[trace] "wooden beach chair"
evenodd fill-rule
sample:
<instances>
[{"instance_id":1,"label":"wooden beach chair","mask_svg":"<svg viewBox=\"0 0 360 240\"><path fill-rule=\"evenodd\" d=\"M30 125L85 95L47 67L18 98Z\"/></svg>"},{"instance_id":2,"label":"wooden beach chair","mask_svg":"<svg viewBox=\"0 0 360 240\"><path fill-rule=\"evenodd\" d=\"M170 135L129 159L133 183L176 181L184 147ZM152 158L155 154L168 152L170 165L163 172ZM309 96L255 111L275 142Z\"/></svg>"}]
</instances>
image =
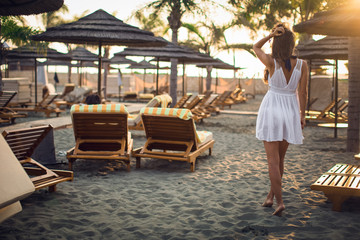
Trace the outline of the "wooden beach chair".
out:
<instances>
[{"instance_id":1,"label":"wooden beach chair","mask_svg":"<svg viewBox=\"0 0 360 240\"><path fill-rule=\"evenodd\" d=\"M309 121L318 121L333 122L335 118L331 117L331 112L334 112L334 108L336 103L336 101L334 100L328 104L322 111L316 111L310 110L312 111L306 111L306 114L305 119ZM339 98L338 97L337 103L341 103L339 102L343 99ZM339 120L341 122L342 122L340 118Z\"/></svg>"},{"instance_id":2,"label":"wooden beach chair","mask_svg":"<svg viewBox=\"0 0 360 240\"><path fill-rule=\"evenodd\" d=\"M188 103L183 107L190 110L191 110L195 108L201 101L201 98L197 95L196 95L192 97L189 103Z\"/></svg>"},{"instance_id":3,"label":"wooden beach chair","mask_svg":"<svg viewBox=\"0 0 360 240\"><path fill-rule=\"evenodd\" d=\"M73 171L56 170L52 170L44 166L31 157L33 153L36 148L41 142L45 137L53 128L50 124L49 126L44 126L12 130L8 131L4 131L2 134L18 160L19 160L28 174L36 190L48 187L49 192L56 191L56 184L66 181L73 181Z\"/></svg>"},{"instance_id":4,"label":"wooden beach chair","mask_svg":"<svg viewBox=\"0 0 360 240\"><path fill-rule=\"evenodd\" d=\"M23 209L22 208L20 201L25 198L32 194L36 190L32 182L7 143L4 138L0 135L0 160L1 164L0 173L0 223L19 212Z\"/></svg>"},{"instance_id":5,"label":"wooden beach chair","mask_svg":"<svg viewBox=\"0 0 360 240\"><path fill-rule=\"evenodd\" d=\"M16 91L3 91L1 95L0 93L0 117L1 121L0 122L9 122L14 123L16 118L25 117L27 117L27 114L21 114L17 112L9 107L9 104L13 98L14 98L17 93Z\"/></svg>"},{"instance_id":6,"label":"wooden beach chair","mask_svg":"<svg viewBox=\"0 0 360 240\"><path fill-rule=\"evenodd\" d=\"M147 139L144 146L133 151L132 154L136 159L136 167L140 169L140 164L141 158L155 158L169 160L182 161L189 162L191 171L195 171L195 165L196 159L199 155L209 149L209 155L211 155L211 151L215 141L213 140L211 132L203 131L196 131L196 129L191 111L187 109L167 108L142 108L141 113Z\"/></svg>"},{"instance_id":7,"label":"wooden beach chair","mask_svg":"<svg viewBox=\"0 0 360 240\"><path fill-rule=\"evenodd\" d=\"M206 95L203 96L197 105L193 108L191 110L192 113L195 121L202 121L203 119L211 116L211 112L205 109L205 106L208 101L211 97L211 91L208 91Z\"/></svg>"},{"instance_id":8,"label":"wooden beach chair","mask_svg":"<svg viewBox=\"0 0 360 240\"><path fill-rule=\"evenodd\" d=\"M67 151L67 158L69 162L69 169L71 170L76 159L108 160L119 161L123 161L127 166L127 170L130 171L130 155L133 145L133 141L130 133L128 130L128 113L125 105L119 104L80 105L75 104L71 108L71 113L76 146Z\"/></svg>"},{"instance_id":9,"label":"wooden beach chair","mask_svg":"<svg viewBox=\"0 0 360 240\"><path fill-rule=\"evenodd\" d=\"M243 103L247 101L247 98L245 94L245 90L240 88L241 87L236 87L232 93L231 92L230 99L235 103ZM230 101L229 99L228 101Z\"/></svg>"},{"instance_id":10,"label":"wooden beach chair","mask_svg":"<svg viewBox=\"0 0 360 240\"><path fill-rule=\"evenodd\" d=\"M340 164L336 164L328 171L321 176L316 182L311 185L311 189L324 192L324 193L333 204L332 211L341 211L342 203L349 198L353 196L360 196L360 166L358 165Z\"/></svg>"},{"instance_id":11,"label":"wooden beach chair","mask_svg":"<svg viewBox=\"0 0 360 240\"><path fill-rule=\"evenodd\" d=\"M85 103L86 97L94 93L92 89L84 88L74 88L72 91L68 92L66 91L69 90L72 88L71 85L69 87L64 89L63 94L67 92L61 99L55 99L54 102L57 108L59 108L62 106L70 107L74 104Z\"/></svg>"},{"instance_id":12,"label":"wooden beach chair","mask_svg":"<svg viewBox=\"0 0 360 240\"><path fill-rule=\"evenodd\" d=\"M189 93L185 95L180 98L174 106L174 108L183 108L187 102L192 96L192 95L193 94Z\"/></svg>"},{"instance_id":13,"label":"wooden beach chair","mask_svg":"<svg viewBox=\"0 0 360 240\"><path fill-rule=\"evenodd\" d=\"M167 94L161 94L163 95L158 95L156 96L147 103L145 107L160 107L164 108L169 107L172 101L172 98ZM130 130L144 130L143 124L142 123L140 114L129 114L128 117L128 125Z\"/></svg>"},{"instance_id":14,"label":"wooden beach chair","mask_svg":"<svg viewBox=\"0 0 360 240\"><path fill-rule=\"evenodd\" d=\"M28 104L24 105L27 107L19 108L12 108L13 110L21 112L23 111L30 112L41 112L45 113L46 117L50 117L51 113L55 113L57 117L58 117L60 113L64 112L64 110L62 110L56 107L54 107L51 105L55 102L54 101L58 96L58 94L52 94L46 93L41 101L36 104L37 105L32 104Z\"/></svg>"}]
</instances>

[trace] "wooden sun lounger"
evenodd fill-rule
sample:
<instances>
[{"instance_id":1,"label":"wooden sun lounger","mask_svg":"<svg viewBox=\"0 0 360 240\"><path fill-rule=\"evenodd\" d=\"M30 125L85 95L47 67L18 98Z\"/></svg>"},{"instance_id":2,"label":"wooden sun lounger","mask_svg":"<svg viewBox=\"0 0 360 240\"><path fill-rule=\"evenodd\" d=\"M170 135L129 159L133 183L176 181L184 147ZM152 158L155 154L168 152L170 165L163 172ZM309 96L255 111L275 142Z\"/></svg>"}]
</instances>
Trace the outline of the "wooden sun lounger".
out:
<instances>
[{"instance_id":1,"label":"wooden sun lounger","mask_svg":"<svg viewBox=\"0 0 360 240\"><path fill-rule=\"evenodd\" d=\"M23 112L21 111L34 112L41 112L45 113L46 117L50 117L51 112L52 113L55 113L57 117L58 117L60 113L64 112L64 110L62 110L56 107L51 106L51 104L55 102L53 101L57 98L58 94L52 94L46 93L42 100L35 105L27 104L27 107L21 108L12 108L13 110Z\"/></svg>"},{"instance_id":2,"label":"wooden sun lounger","mask_svg":"<svg viewBox=\"0 0 360 240\"><path fill-rule=\"evenodd\" d=\"M208 94L204 95L199 102L195 107L191 109L192 114L193 114L195 122L196 121L202 121L203 119L211 116L211 112L205 109L206 105L206 104L211 97L211 92L208 92Z\"/></svg>"},{"instance_id":3,"label":"wooden sun lounger","mask_svg":"<svg viewBox=\"0 0 360 240\"><path fill-rule=\"evenodd\" d=\"M316 121L320 121L333 122L335 118L331 117L331 111L332 113L336 103L334 99L333 101L328 104L322 111L306 111L306 114L305 119L307 120ZM341 100L341 98L338 98L338 104ZM339 121L339 122L343 122L340 118Z\"/></svg>"},{"instance_id":4,"label":"wooden sun lounger","mask_svg":"<svg viewBox=\"0 0 360 240\"><path fill-rule=\"evenodd\" d=\"M185 116L190 117L187 120L179 118L178 115L157 115L149 112L158 111L156 108L146 108L142 110L142 118L144 125L147 140L144 146L133 151L132 154L136 159L136 167L140 169L140 164L141 158L152 158L163 159L171 161L173 160L189 162L191 171L195 171L195 163L198 156L207 150L209 150L209 155L211 155L211 151L215 141L212 138L200 144L197 140L197 134L191 112L186 109L168 109L168 111L172 111L178 113L181 111L185 112Z\"/></svg>"},{"instance_id":5,"label":"wooden sun lounger","mask_svg":"<svg viewBox=\"0 0 360 240\"><path fill-rule=\"evenodd\" d=\"M14 98L17 93L16 91L3 91L1 95L0 93L0 123L3 122L9 122L14 123L16 118L23 117L27 117L27 114L21 114L10 108L9 105L10 101Z\"/></svg>"},{"instance_id":6,"label":"wooden sun lounger","mask_svg":"<svg viewBox=\"0 0 360 240\"><path fill-rule=\"evenodd\" d=\"M175 105L174 104L174 108L183 108L187 102L192 96L192 94L189 94L185 95L179 99Z\"/></svg>"},{"instance_id":7,"label":"wooden sun lounger","mask_svg":"<svg viewBox=\"0 0 360 240\"><path fill-rule=\"evenodd\" d=\"M145 107L164 107L162 108L168 107L170 106L172 99L168 94L164 94L162 95L158 95L153 98L147 103ZM128 117L128 124L129 130L144 130L140 114L130 114Z\"/></svg>"},{"instance_id":8,"label":"wooden sun lounger","mask_svg":"<svg viewBox=\"0 0 360 240\"><path fill-rule=\"evenodd\" d=\"M76 146L67 151L67 158L69 162L69 169L71 170L76 159L83 159L123 161L127 166L127 170L130 171L130 155L133 145L133 140L129 137L128 126L128 114L126 108L121 104L102 104L98 105L73 105L71 110L74 134L76 142ZM114 109L112 110L106 113L106 109ZM93 109L89 108L86 110L89 106L94 107ZM99 109L99 113L94 109Z\"/></svg>"},{"instance_id":9,"label":"wooden sun lounger","mask_svg":"<svg viewBox=\"0 0 360 240\"><path fill-rule=\"evenodd\" d=\"M19 201L31 195L35 191L35 187L22 166L5 140L1 135L0 138L0 160L1 164L0 173L0 187L1 191L0 202L0 223L5 220L14 215L22 210L21 202Z\"/></svg>"},{"instance_id":10,"label":"wooden sun lounger","mask_svg":"<svg viewBox=\"0 0 360 240\"><path fill-rule=\"evenodd\" d=\"M337 211L341 211L341 207L343 202L349 198L353 196L360 196L360 165L336 164L327 172L322 175L315 183L311 185L311 190L323 191L324 193L333 204L332 210Z\"/></svg>"},{"instance_id":11,"label":"wooden sun lounger","mask_svg":"<svg viewBox=\"0 0 360 240\"><path fill-rule=\"evenodd\" d=\"M45 126L5 131L2 134L5 139L9 145L13 152L24 168L30 177L32 182L34 185L36 190L43 188L48 187L50 193L51 192L56 191L56 184L66 181L73 181L73 171L56 170L52 170L44 166L35 160L31 158L31 156L36 148L41 142L45 137L53 128L50 124L49 126Z\"/></svg>"}]
</instances>

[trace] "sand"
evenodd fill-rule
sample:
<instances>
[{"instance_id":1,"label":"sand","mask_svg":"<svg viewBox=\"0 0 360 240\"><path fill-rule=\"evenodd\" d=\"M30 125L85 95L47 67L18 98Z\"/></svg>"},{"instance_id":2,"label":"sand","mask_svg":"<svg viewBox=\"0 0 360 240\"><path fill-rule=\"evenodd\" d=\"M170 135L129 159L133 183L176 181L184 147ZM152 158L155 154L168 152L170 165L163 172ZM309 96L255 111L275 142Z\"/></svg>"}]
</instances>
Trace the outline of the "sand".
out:
<instances>
[{"instance_id":1,"label":"sand","mask_svg":"<svg viewBox=\"0 0 360 240\"><path fill-rule=\"evenodd\" d=\"M283 179L283 195L286 209L281 217L271 216L274 209L261 207L269 188L269 184L266 159L262 142L255 138L255 127L256 115L250 114L241 115L222 113L204 120L203 124L197 124L197 129L212 131L216 140L212 156L205 154L198 158L195 172L190 172L189 163L149 159L142 160L142 168L136 170L133 158L131 172L127 172L124 166L98 161L90 161L76 160L74 167L74 181L62 183L57 186L57 192L51 193L44 189L36 192L22 201L23 211L2 223L0 227L0 239L7 239L346 239L357 239L357 231L360 227L360 198L352 198L344 203L342 212L335 212L331 210L332 205L321 192L311 190L309 186L336 163L358 164L352 153L346 152L346 129L339 129L338 138L334 140L333 129L317 127L315 123L308 125L304 131L305 140L303 145L290 145L285 162L285 173ZM75 145L72 128L55 130L54 134L57 160L65 163L49 167L67 169L67 162L63 152ZM263 96L258 96L244 104L235 105L230 109L241 111L256 111ZM139 147L146 141L143 131L132 131L135 147Z\"/></svg>"}]
</instances>

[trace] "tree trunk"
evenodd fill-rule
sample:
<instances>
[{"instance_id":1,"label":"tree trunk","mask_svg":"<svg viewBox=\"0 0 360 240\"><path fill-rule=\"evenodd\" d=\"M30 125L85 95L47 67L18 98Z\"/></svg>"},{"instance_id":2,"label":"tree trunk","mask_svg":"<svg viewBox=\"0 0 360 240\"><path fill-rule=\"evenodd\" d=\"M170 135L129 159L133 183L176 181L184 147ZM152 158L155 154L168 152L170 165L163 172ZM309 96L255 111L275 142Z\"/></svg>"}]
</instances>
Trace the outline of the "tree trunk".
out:
<instances>
[{"instance_id":1,"label":"tree trunk","mask_svg":"<svg viewBox=\"0 0 360 240\"><path fill-rule=\"evenodd\" d=\"M172 107L176 104L177 100L177 68L178 60L172 58L171 61L171 65L170 84L170 95L172 99L172 102L171 107ZM172 43L173 43L177 44L178 36L178 29L172 29Z\"/></svg>"},{"instance_id":2,"label":"tree trunk","mask_svg":"<svg viewBox=\"0 0 360 240\"><path fill-rule=\"evenodd\" d=\"M359 95L360 87L360 37L349 37L349 49L351 49L348 54L349 58L349 72L348 93L349 97L348 114L347 144L347 151L359 153L359 132L360 100L360 93Z\"/></svg>"},{"instance_id":3,"label":"tree trunk","mask_svg":"<svg viewBox=\"0 0 360 240\"><path fill-rule=\"evenodd\" d=\"M211 89L212 76L211 78L212 67L211 66L207 66L206 68L207 72L206 83L206 91L210 91Z\"/></svg>"}]
</instances>

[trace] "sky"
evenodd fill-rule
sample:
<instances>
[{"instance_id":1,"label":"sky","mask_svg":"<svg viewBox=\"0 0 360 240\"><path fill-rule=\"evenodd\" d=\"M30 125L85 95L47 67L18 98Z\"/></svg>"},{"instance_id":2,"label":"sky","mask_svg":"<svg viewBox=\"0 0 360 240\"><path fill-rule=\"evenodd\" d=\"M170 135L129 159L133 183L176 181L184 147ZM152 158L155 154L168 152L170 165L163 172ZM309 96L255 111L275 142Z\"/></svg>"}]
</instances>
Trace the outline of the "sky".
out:
<instances>
[{"instance_id":1,"label":"sky","mask_svg":"<svg viewBox=\"0 0 360 240\"><path fill-rule=\"evenodd\" d=\"M153 2L153 0L122 0L118 1L110 0L89 0L85 1L75 0L64 0L64 3L68 6L69 12L63 17L66 19L71 19L75 15L79 16L87 10L87 15L101 8L111 14L116 13L116 17L126 23L136 26L136 22L133 20L129 20L129 18L134 11L144 6L148 3ZM235 60L235 66L237 67L244 68L237 72L236 77L245 78L251 78L253 77L262 78L264 67L259 60L247 52L240 50L236 50L235 52L231 51L230 52L224 51L217 54L214 58L219 58L223 61L232 65L234 65L234 58ZM236 30L227 31L226 36L228 43L247 43L251 44L266 35L266 32L261 32L253 39L251 38L248 30L234 29ZM218 23L227 22L231 17L230 15L218 10L209 14L212 14L210 18ZM200 70L192 66L186 67L186 74L190 76L199 76L199 74L205 74L204 70ZM40 22L36 17L32 16L27 18L31 26L39 27L41 28ZM65 45L60 43L53 43L49 46L61 52L66 52ZM218 75L222 77L233 77L233 72L229 70L218 70ZM111 54L122 51L124 47L115 47L117 46L111 48ZM144 59L142 58L127 57L136 61L140 61ZM180 30L179 33L179 39L183 37L184 32ZM269 52L269 44L265 44L264 48ZM217 0L218 3L226 2L226 0ZM212 76L216 77L216 71L213 71ZM95 49L92 52L97 53ZM152 58L148 58L145 60L149 60Z\"/></svg>"}]
</instances>

